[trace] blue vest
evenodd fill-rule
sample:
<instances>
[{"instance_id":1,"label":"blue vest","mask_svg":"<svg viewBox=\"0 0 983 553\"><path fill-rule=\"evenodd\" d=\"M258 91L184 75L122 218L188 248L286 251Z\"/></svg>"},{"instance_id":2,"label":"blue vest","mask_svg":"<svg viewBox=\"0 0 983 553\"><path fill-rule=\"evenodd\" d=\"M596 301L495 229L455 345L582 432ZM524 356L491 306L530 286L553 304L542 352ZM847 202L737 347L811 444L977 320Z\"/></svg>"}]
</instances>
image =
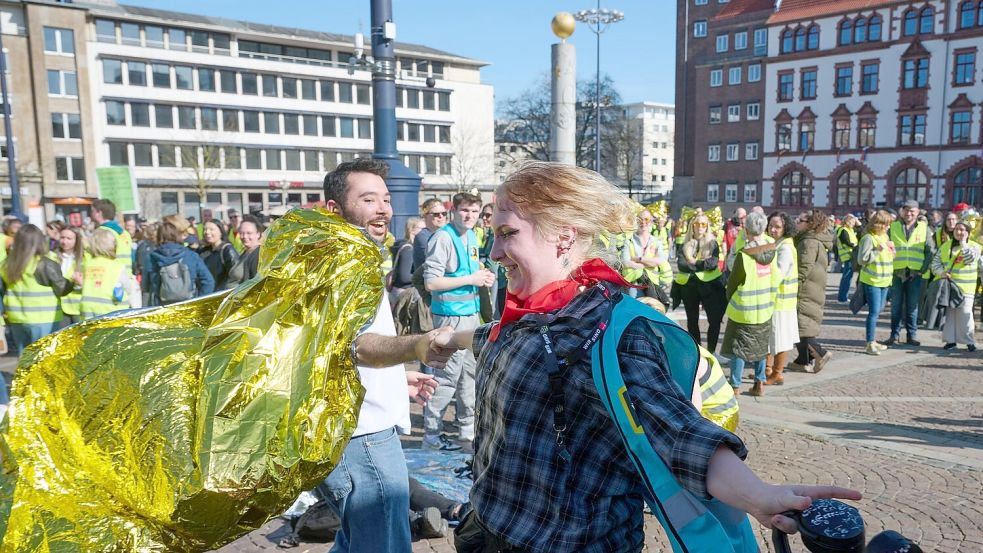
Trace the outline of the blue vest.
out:
<instances>
[{"instance_id":1,"label":"blue vest","mask_svg":"<svg viewBox=\"0 0 983 553\"><path fill-rule=\"evenodd\" d=\"M622 333L636 317L649 320L665 347L672 377L687 398L692 396L700 354L693 339L685 330L657 311L623 294L622 299L615 305L607 328L591 352L593 379L606 409L617 425L629 455L642 479L644 495L669 537L674 553L757 553L759 549L746 513L713 499L709 500L696 496L682 487L675 478L666 462L658 455L645 435L646 429L638 425L628 390L621 373L617 352Z\"/></svg>"},{"instance_id":2,"label":"blue vest","mask_svg":"<svg viewBox=\"0 0 983 553\"><path fill-rule=\"evenodd\" d=\"M445 316L466 316L478 313L480 309L480 303L477 286L467 285L449 290L438 292L432 292L432 300L431 307L433 314ZM445 272L445 277L459 277L471 275L478 271L480 267L477 258L470 255L453 225L449 224L435 232L445 232L451 237L456 255L458 264L457 269L453 272ZM473 230L467 230L468 243L477 251L478 243L477 238Z\"/></svg>"}]
</instances>

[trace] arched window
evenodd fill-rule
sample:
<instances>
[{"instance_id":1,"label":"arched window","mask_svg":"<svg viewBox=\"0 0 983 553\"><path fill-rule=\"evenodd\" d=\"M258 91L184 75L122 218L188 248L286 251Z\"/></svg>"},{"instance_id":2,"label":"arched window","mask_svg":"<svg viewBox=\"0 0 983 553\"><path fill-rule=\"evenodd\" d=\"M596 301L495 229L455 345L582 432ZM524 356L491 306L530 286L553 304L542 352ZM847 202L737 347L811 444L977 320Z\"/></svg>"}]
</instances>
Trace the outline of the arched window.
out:
<instances>
[{"instance_id":1,"label":"arched window","mask_svg":"<svg viewBox=\"0 0 983 553\"><path fill-rule=\"evenodd\" d=\"M870 202L871 183L869 176L858 168L852 168L841 174L837 180L837 192L836 205L839 207L854 207L859 208L868 206Z\"/></svg>"},{"instance_id":2,"label":"arched window","mask_svg":"<svg viewBox=\"0 0 983 553\"><path fill-rule=\"evenodd\" d=\"M845 20L841 22L839 32L839 45L848 45L852 43L852 22L849 20Z\"/></svg>"},{"instance_id":3,"label":"arched window","mask_svg":"<svg viewBox=\"0 0 983 553\"><path fill-rule=\"evenodd\" d=\"M919 33L922 34L930 34L934 32L934 7L928 6L922 9L920 16Z\"/></svg>"},{"instance_id":4,"label":"arched window","mask_svg":"<svg viewBox=\"0 0 983 553\"><path fill-rule=\"evenodd\" d=\"M928 185L928 179L925 173L916 167L910 166L901 170L895 174L893 185L894 195L894 205L900 205L909 200L914 200L922 204L927 203Z\"/></svg>"},{"instance_id":5,"label":"arched window","mask_svg":"<svg viewBox=\"0 0 983 553\"><path fill-rule=\"evenodd\" d=\"M956 174L953 180L953 192L952 205L962 202L975 206L983 202L983 167L977 166L975 167L967 167Z\"/></svg>"},{"instance_id":6,"label":"arched window","mask_svg":"<svg viewBox=\"0 0 983 553\"><path fill-rule=\"evenodd\" d=\"M793 33L791 29L786 29L782 34L782 45L781 49L782 53L789 53L793 51Z\"/></svg>"},{"instance_id":7,"label":"arched window","mask_svg":"<svg viewBox=\"0 0 983 553\"><path fill-rule=\"evenodd\" d=\"M874 15L869 18L868 27L868 39L871 41L881 41L881 34L882 20L879 15Z\"/></svg>"},{"instance_id":8,"label":"arched window","mask_svg":"<svg viewBox=\"0 0 983 553\"><path fill-rule=\"evenodd\" d=\"M820 29L818 25L814 24L808 28L807 47L808 50L818 50L819 47Z\"/></svg>"},{"instance_id":9,"label":"arched window","mask_svg":"<svg viewBox=\"0 0 983 553\"><path fill-rule=\"evenodd\" d=\"M855 33L854 42L859 43L866 42L867 38L867 21L864 17L859 17L856 21L854 25L854 31Z\"/></svg>"},{"instance_id":10,"label":"arched window","mask_svg":"<svg viewBox=\"0 0 983 553\"><path fill-rule=\"evenodd\" d=\"M905 36L913 36L917 34L918 30L918 20L919 14L917 10L913 9L909 9L904 13L903 34Z\"/></svg>"},{"instance_id":11,"label":"arched window","mask_svg":"<svg viewBox=\"0 0 983 553\"><path fill-rule=\"evenodd\" d=\"M973 28L976 24L977 12L977 4L976 0L968 0L960 4L959 11L960 14L959 19L959 29Z\"/></svg>"},{"instance_id":12,"label":"arched window","mask_svg":"<svg viewBox=\"0 0 983 553\"><path fill-rule=\"evenodd\" d=\"M800 27L796 30L795 37L795 52L806 50L806 30L804 27Z\"/></svg>"},{"instance_id":13,"label":"arched window","mask_svg":"<svg viewBox=\"0 0 983 553\"><path fill-rule=\"evenodd\" d=\"M779 189L778 193L780 205L788 207L811 207L813 203L812 192L812 182L809 176L798 170L792 170L785 174L779 181Z\"/></svg>"}]
</instances>

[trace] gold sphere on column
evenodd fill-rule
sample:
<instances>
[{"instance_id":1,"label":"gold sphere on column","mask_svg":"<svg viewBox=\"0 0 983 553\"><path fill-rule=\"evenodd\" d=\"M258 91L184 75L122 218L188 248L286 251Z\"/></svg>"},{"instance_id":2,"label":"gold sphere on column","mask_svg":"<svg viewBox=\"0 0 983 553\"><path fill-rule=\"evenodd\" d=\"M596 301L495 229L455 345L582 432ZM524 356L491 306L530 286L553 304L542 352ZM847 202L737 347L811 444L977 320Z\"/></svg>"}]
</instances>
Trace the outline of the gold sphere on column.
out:
<instances>
[{"instance_id":1,"label":"gold sphere on column","mask_svg":"<svg viewBox=\"0 0 983 553\"><path fill-rule=\"evenodd\" d=\"M558 12L551 21L551 28L553 33L559 38L564 40L570 37L575 32L575 19L569 12Z\"/></svg>"}]
</instances>

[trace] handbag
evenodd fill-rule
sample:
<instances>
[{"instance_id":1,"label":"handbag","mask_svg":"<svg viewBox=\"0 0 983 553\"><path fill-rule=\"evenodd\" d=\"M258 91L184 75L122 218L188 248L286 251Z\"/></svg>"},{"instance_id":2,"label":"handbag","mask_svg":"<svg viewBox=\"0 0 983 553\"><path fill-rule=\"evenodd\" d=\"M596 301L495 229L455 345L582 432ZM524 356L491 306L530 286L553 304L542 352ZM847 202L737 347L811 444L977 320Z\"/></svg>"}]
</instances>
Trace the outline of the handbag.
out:
<instances>
[{"instance_id":1,"label":"handbag","mask_svg":"<svg viewBox=\"0 0 983 553\"><path fill-rule=\"evenodd\" d=\"M939 287L935 301L936 306L942 308L959 308L965 300L963 291L951 279L941 278L935 281L939 283ZM949 272L953 268L957 257L954 257L949 268Z\"/></svg>"},{"instance_id":2,"label":"handbag","mask_svg":"<svg viewBox=\"0 0 983 553\"><path fill-rule=\"evenodd\" d=\"M858 314L867 304L866 294L864 288L858 284L853 294L850 299L849 308L854 315Z\"/></svg>"}]
</instances>

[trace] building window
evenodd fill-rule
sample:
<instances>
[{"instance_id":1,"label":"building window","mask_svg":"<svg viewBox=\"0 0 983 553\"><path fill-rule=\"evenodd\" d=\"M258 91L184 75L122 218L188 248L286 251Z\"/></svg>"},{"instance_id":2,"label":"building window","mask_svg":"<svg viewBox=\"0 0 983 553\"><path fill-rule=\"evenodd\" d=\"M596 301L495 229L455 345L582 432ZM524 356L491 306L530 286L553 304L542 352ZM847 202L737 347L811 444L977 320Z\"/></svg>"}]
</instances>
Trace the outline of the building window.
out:
<instances>
[{"instance_id":1,"label":"building window","mask_svg":"<svg viewBox=\"0 0 983 553\"><path fill-rule=\"evenodd\" d=\"M742 74L742 69L739 65L738 67L733 67L729 69L729 73L728 82L729 85L737 85L741 84Z\"/></svg>"},{"instance_id":2,"label":"building window","mask_svg":"<svg viewBox=\"0 0 983 553\"><path fill-rule=\"evenodd\" d=\"M123 102L115 101L106 101L105 104L107 116L107 124L112 125L125 125L125 105Z\"/></svg>"},{"instance_id":3,"label":"building window","mask_svg":"<svg viewBox=\"0 0 983 553\"><path fill-rule=\"evenodd\" d=\"M903 88L907 89L926 88L928 83L929 58L918 58L914 59L903 60Z\"/></svg>"},{"instance_id":4,"label":"building window","mask_svg":"<svg viewBox=\"0 0 983 553\"><path fill-rule=\"evenodd\" d=\"M152 81L154 87L167 88L171 88L170 66L166 64L154 63L151 65L152 69Z\"/></svg>"},{"instance_id":5,"label":"building window","mask_svg":"<svg viewBox=\"0 0 983 553\"><path fill-rule=\"evenodd\" d=\"M752 203L752 204L757 202L757 183L748 183L744 185L743 192L743 201L746 203Z\"/></svg>"},{"instance_id":6,"label":"building window","mask_svg":"<svg viewBox=\"0 0 983 553\"><path fill-rule=\"evenodd\" d=\"M843 46L851 44L853 39L852 26L853 24L851 20L847 19L841 22L839 27L838 42L839 46Z\"/></svg>"},{"instance_id":7,"label":"building window","mask_svg":"<svg viewBox=\"0 0 983 553\"><path fill-rule=\"evenodd\" d=\"M275 112L264 112L263 116L264 122L264 134L280 134L280 126L279 124L280 114Z\"/></svg>"},{"instance_id":8,"label":"building window","mask_svg":"<svg viewBox=\"0 0 983 553\"><path fill-rule=\"evenodd\" d=\"M278 97L279 95L277 83L277 79L275 75L264 74L262 77L262 84L263 96L268 97Z\"/></svg>"},{"instance_id":9,"label":"building window","mask_svg":"<svg viewBox=\"0 0 983 553\"><path fill-rule=\"evenodd\" d=\"M878 92L879 88L879 62L871 62L869 63L862 63L861 94L874 94Z\"/></svg>"},{"instance_id":10,"label":"building window","mask_svg":"<svg viewBox=\"0 0 983 553\"><path fill-rule=\"evenodd\" d=\"M791 29L787 29L782 32L781 37L781 53L790 53L794 51L794 34Z\"/></svg>"},{"instance_id":11,"label":"building window","mask_svg":"<svg viewBox=\"0 0 983 553\"><path fill-rule=\"evenodd\" d=\"M237 93L236 74L234 71L226 70L219 70L219 77L222 93L230 93L234 94Z\"/></svg>"},{"instance_id":12,"label":"building window","mask_svg":"<svg viewBox=\"0 0 983 553\"><path fill-rule=\"evenodd\" d=\"M153 165L152 145L148 143L137 143L133 145L133 153L134 151L133 160L135 166L152 167Z\"/></svg>"},{"instance_id":13,"label":"building window","mask_svg":"<svg viewBox=\"0 0 983 553\"><path fill-rule=\"evenodd\" d=\"M754 142L749 142L745 144L745 160L749 161L753 161L758 159L759 153L759 145L756 141Z\"/></svg>"},{"instance_id":14,"label":"building window","mask_svg":"<svg viewBox=\"0 0 983 553\"><path fill-rule=\"evenodd\" d=\"M158 128L174 128L173 111L173 106L169 105L154 105L155 121L155 126Z\"/></svg>"},{"instance_id":15,"label":"building window","mask_svg":"<svg viewBox=\"0 0 983 553\"><path fill-rule=\"evenodd\" d=\"M322 136L331 137L336 136L336 120L334 116L321 116ZM400 131L403 127L400 122L397 126L397 131Z\"/></svg>"},{"instance_id":16,"label":"building window","mask_svg":"<svg viewBox=\"0 0 983 553\"><path fill-rule=\"evenodd\" d=\"M800 78L801 78L800 100L810 100L816 98L817 90L817 69L809 69L807 70L802 70Z\"/></svg>"},{"instance_id":17,"label":"building window","mask_svg":"<svg viewBox=\"0 0 983 553\"><path fill-rule=\"evenodd\" d=\"M135 102L130 103L131 117L131 125L141 127L150 127L150 107L149 103Z\"/></svg>"},{"instance_id":18,"label":"building window","mask_svg":"<svg viewBox=\"0 0 983 553\"><path fill-rule=\"evenodd\" d=\"M783 175L779 180L779 192L778 196L780 205L788 207L798 207L803 208L812 206L812 186L811 179L800 171L791 171Z\"/></svg>"},{"instance_id":19,"label":"building window","mask_svg":"<svg viewBox=\"0 0 983 553\"><path fill-rule=\"evenodd\" d=\"M283 98L294 99L298 98L297 89L297 81L295 78L291 78L281 77L282 87L282 94Z\"/></svg>"},{"instance_id":20,"label":"building window","mask_svg":"<svg viewBox=\"0 0 983 553\"><path fill-rule=\"evenodd\" d=\"M344 103L353 103L352 84L343 82L338 84L338 101ZM407 107L415 108L419 108L418 96L414 93L418 91L411 91L414 92L413 96L417 97L416 105L410 105Z\"/></svg>"},{"instance_id":21,"label":"building window","mask_svg":"<svg viewBox=\"0 0 983 553\"><path fill-rule=\"evenodd\" d=\"M959 11L959 29L966 29L971 28L977 25L977 0L966 0L960 4Z\"/></svg>"},{"instance_id":22,"label":"building window","mask_svg":"<svg viewBox=\"0 0 983 553\"><path fill-rule=\"evenodd\" d=\"M908 167L899 171L895 176L893 185L894 197L894 205L900 205L909 200L914 200L922 204L927 202L928 184L927 174L915 167Z\"/></svg>"},{"instance_id":23,"label":"building window","mask_svg":"<svg viewBox=\"0 0 983 553\"><path fill-rule=\"evenodd\" d=\"M299 114L285 113L283 116L283 126L284 134L289 135L299 135L300 133Z\"/></svg>"},{"instance_id":24,"label":"building window","mask_svg":"<svg viewBox=\"0 0 983 553\"><path fill-rule=\"evenodd\" d=\"M48 90L49 95L76 97L78 96L77 74L73 71L47 70Z\"/></svg>"},{"instance_id":25,"label":"building window","mask_svg":"<svg viewBox=\"0 0 983 553\"><path fill-rule=\"evenodd\" d=\"M120 25L122 44L128 45L141 46L140 27L138 24L130 22L121 22Z\"/></svg>"},{"instance_id":26,"label":"building window","mask_svg":"<svg viewBox=\"0 0 983 553\"><path fill-rule=\"evenodd\" d=\"M450 105L449 107L450 99L450 92L437 92L438 106L438 111L450 111Z\"/></svg>"},{"instance_id":27,"label":"building window","mask_svg":"<svg viewBox=\"0 0 983 553\"><path fill-rule=\"evenodd\" d=\"M127 61L127 72L128 84L131 86L147 86L147 67L145 63L133 61Z\"/></svg>"},{"instance_id":28,"label":"building window","mask_svg":"<svg viewBox=\"0 0 983 553\"><path fill-rule=\"evenodd\" d=\"M757 102L751 102L747 104L747 114L746 118L749 120L758 120L760 116L760 104Z\"/></svg>"},{"instance_id":29,"label":"building window","mask_svg":"<svg viewBox=\"0 0 983 553\"><path fill-rule=\"evenodd\" d=\"M728 106L728 122L739 122L741 113L741 104L732 104Z\"/></svg>"},{"instance_id":30,"label":"building window","mask_svg":"<svg viewBox=\"0 0 983 553\"><path fill-rule=\"evenodd\" d=\"M735 33L734 38L734 50L743 50L747 48L748 44L748 33L745 31Z\"/></svg>"},{"instance_id":31,"label":"building window","mask_svg":"<svg viewBox=\"0 0 983 553\"><path fill-rule=\"evenodd\" d=\"M158 167L176 167L177 163L176 146L172 144L160 144L158 147Z\"/></svg>"},{"instance_id":32,"label":"building window","mask_svg":"<svg viewBox=\"0 0 983 553\"><path fill-rule=\"evenodd\" d=\"M776 147L778 151L787 151L791 150L792 132L792 123L778 123L776 127Z\"/></svg>"},{"instance_id":33,"label":"building window","mask_svg":"<svg viewBox=\"0 0 983 553\"><path fill-rule=\"evenodd\" d=\"M836 75L835 96L849 96L852 92L852 79L853 65L836 67Z\"/></svg>"},{"instance_id":34,"label":"building window","mask_svg":"<svg viewBox=\"0 0 983 553\"><path fill-rule=\"evenodd\" d=\"M243 113L243 128L244 132L256 133L260 133L260 115L258 111L246 110Z\"/></svg>"},{"instance_id":35,"label":"building window","mask_svg":"<svg viewBox=\"0 0 983 553\"><path fill-rule=\"evenodd\" d=\"M300 79L300 86L301 98L305 100L316 100L316 81L309 79Z\"/></svg>"},{"instance_id":36,"label":"building window","mask_svg":"<svg viewBox=\"0 0 983 553\"><path fill-rule=\"evenodd\" d=\"M819 25L814 24L809 27L807 37L807 50L818 50L819 47L820 29Z\"/></svg>"},{"instance_id":37,"label":"building window","mask_svg":"<svg viewBox=\"0 0 983 553\"><path fill-rule=\"evenodd\" d=\"M340 137L345 138L354 138L354 119L349 117L339 117L340 127ZM417 141L419 141L419 137L417 135Z\"/></svg>"},{"instance_id":38,"label":"building window","mask_svg":"<svg viewBox=\"0 0 983 553\"><path fill-rule=\"evenodd\" d=\"M971 52L963 52L955 54L954 75L953 85L973 85L975 77L975 62L976 54L974 50Z\"/></svg>"},{"instance_id":39,"label":"building window","mask_svg":"<svg viewBox=\"0 0 983 553\"><path fill-rule=\"evenodd\" d=\"M962 203L966 203L970 205L980 205L983 200L983 168L978 166L965 168L955 175L953 182L953 204Z\"/></svg>"},{"instance_id":40,"label":"building window","mask_svg":"<svg viewBox=\"0 0 983 553\"><path fill-rule=\"evenodd\" d=\"M697 38L701 38L706 37L707 33L707 20L699 20L694 22L693 31L693 35Z\"/></svg>"},{"instance_id":41,"label":"building window","mask_svg":"<svg viewBox=\"0 0 983 553\"><path fill-rule=\"evenodd\" d=\"M183 29L171 28L167 30L169 49L180 51L187 51L187 32Z\"/></svg>"},{"instance_id":42,"label":"building window","mask_svg":"<svg viewBox=\"0 0 983 553\"><path fill-rule=\"evenodd\" d=\"M799 27L795 33L795 40L794 47L796 52L805 51L807 48L806 37L807 33L807 29L804 27Z\"/></svg>"},{"instance_id":43,"label":"building window","mask_svg":"<svg viewBox=\"0 0 983 553\"><path fill-rule=\"evenodd\" d=\"M222 130L226 132L239 132L239 114L238 110L223 108L222 113Z\"/></svg>"},{"instance_id":44,"label":"building window","mask_svg":"<svg viewBox=\"0 0 983 553\"><path fill-rule=\"evenodd\" d=\"M59 157L55 159L56 175L57 180L70 181L81 181L85 180L84 162L83 158L71 157Z\"/></svg>"},{"instance_id":45,"label":"building window","mask_svg":"<svg viewBox=\"0 0 983 553\"><path fill-rule=\"evenodd\" d=\"M102 65L104 77L104 83L109 84L123 84L122 62L120 60L110 59L102 59Z\"/></svg>"},{"instance_id":46,"label":"building window","mask_svg":"<svg viewBox=\"0 0 983 553\"><path fill-rule=\"evenodd\" d=\"M718 162L720 159L720 145L718 144L708 145L708 162Z\"/></svg>"},{"instance_id":47,"label":"building window","mask_svg":"<svg viewBox=\"0 0 983 553\"><path fill-rule=\"evenodd\" d=\"M851 143L850 139L851 127L851 123L849 119L840 119L834 120L833 141L833 147L837 149L849 149Z\"/></svg>"},{"instance_id":48,"label":"building window","mask_svg":"<svg viewBox=\"0 0 983 553\"><path fill-rule=\"evenodd\" d=\"M909 114L900 116L899 135L899 145L921 145L925 144L926 120L926 114Z\"/></svg>"},{"instance_id":49,"label":"building window","mask_svg":"<svg viewBox=\"0 0 983 553\"><path fill-rule=\"evenodd\" d=\"M97 42L117 43L116 30L116 26L115 21L103 19L96 19L95 22L97 38Z\"/></svg>"},{"instance_id":50,"label":"building window","mask_svg":"<svg viewBox=\"0 0 983 553\"><path fill-rule=\"evenodd\" d=\"M877 126L875 118L867 117L865 118L858 118L858 148L863 149L874 147L876 138L876 128Z\"/></svg>"},{"instance_id":51,"label":"building window","mask_svg":"<svg viewBox=\"0 0 983 553\"><path fill-rule=\"evenodd\" d=\"M710 203L714 203L719 202L719 184L707 184L706 189L706 201Z\"/></svg>"},{"instance_id":52,"label":"building window","mask_svg":"<svg viewBox=\"0 0 983 553\"><path fill-rule=\"evenodd\" d=\"M873 42L877 42L881 40L882 18L878 15L875 14L869 18L867 36L868 41Z\"/></svg>"},{"instance_id":53,"label":"building window","mask_svg":"<svg viewBox=\"0 0 983 553\"><path fill-rule=\"evenodd\" d=\"M178 106L178 125L180 129L197 129L195 110L194 106Z\"/></svg>"},{"instance_id":54,"label":"building window","mask_svg":"<svg viewBox=\"0 0 983 553\"><path fill-rule=\"evenodd\" d=\"M767 29L755 29L754 34L754 55L763 55L767 53Z\"/></svg>"},{"instance_id":55,"label":"building window","mask_svg":"<svg viewBox=\"0 0 983 553\"><path fill-rule=\"evenodd\" d=\"M854 35L853 42L859 44L867 41L867 20L862 17L858 17L854 24Z\"/></svg>"},{"instance_id":56,"label":"building window","mask_svg":"<svg viewBox=\"0 0 983 553\"><path fill-rule=\"evenodd\" d=\"M725 202L730 203L737 203L737 183L725 184Z\"/></svg>"},{"instance_id":57,"label":"building window","mask_svg":"<svg viewBox=\"0 0 983 553\"><path fill-rule=\"evenodd\" d=\"M706 5L708 4L708 0L695 0L695 5L699 6Z\"/></svg>"},{"instance_id":58,"label":"building window","mask_svg":"<svg viewBox=\"0 0 983 553\"><path fill-rule=\"evenodd\" d=\"M728 49L728 34L723 34L721 35L717 35L716 40L716 53L726 52Z\"/></svg>"},{"instance_id":59,"label":"building window","mask_svg":"<svg viewBox=\"0 0 983 553\"><path fill-rule=\"evenodd\" d=\"M919 34L932 34L934 31L934 7L928 6L923 8L920 14L919 25Z\"/></svg>"},{"instance_id":60,"label":"building window","mask_svg":"<svg viewBox=\"0 0 983 553\"><path fill-rule=\"evenodd\" d=\"M80 114L76 113L51 113L53 138L66 139L81 139L81 127Z\"/></svg>"},{"instance_id":61,"label":"building window","mask_svg":"<svg viewBox=\"0 0 983 553\"><path fill-rule=\"evenodd\" d=\"M193 69L189 66L176 65L174 68L175 76L175 84L177 89L182 90L193 90Z\"/></svg>"},{"instance_id":62,"label":"building window","mask_svg":"<svg viewBox=\"0 0 983 553\"><path fill-rule=\"evenodd\" d=\"M859 169L850 169L839 176L837 180L837 186L836 205L839 207L867 207L870 202L871 181L868 175Z\"/></svg>"},{"instance_id":63,"label":"building window","mask_svg":"<svg viewBox=\"0 0 983 553\"><path fill-rule=\"evenodd\" d=\"M972 111L955 111L951 113L950 122L950 144L968 144L970 141L970 136L972 121Z\"/></svg>"},{"instance_id":64,"label":"building window","mask_svg":"<svg viewBox=\"0 0 983 553\"><path fill-rule=\"evenodd\" d=\"M914 36L920 34L930 34L934 32L934 10L931 6L927 6L920 10L912 8L905 12L903 18L903 36Z\"/></svg>"},{"instance_id":65,"label":"building window","mask_svg":"<svg viewBox=\"0 0 983 553\"><path fill-rule=\"evenodd\" d=\"M216 90L215 73L214 69L210 68L198 68L198 89L201 91L206 91L213 92Z\"/></svg>"},{"instance_id":66,"label":"building window","mask_svg":"<svg viewBox=\"0 0 983 553\"><path fill-rule=\"evenodd\" d=\"M71 29L67 29L51 27L43 27L44 47L45 53L55 53L69 55L75 55L74 40L74 33Z\"/></svg>"},{"instance_id":67,"label":"building window","mask_svg":"<svg viewBox=\"0 0 983 553\"><path fill-rule=\"evenodd\" d=\"M144 27L145 43L147 47L156 48L164 48L164 29L159 26L154 26L148 25Z\"/></svg>"},{"instance_id":68,"label":"building window","mask_svg":"<svg viewBox=\"0 0 983 553\"><path fill-rule=\"evenodd\" d=\"M799 151L806 152L814 149L815 127L815 122L799 122L799 139L798 143Z\"/></svg>"},{"instance_id":69,"label":"building window","mask_svg":"<svg viewBox=\"0 0 983 553\"><path fill-rule=\"evenodd\" d=\"M110 156L110 165L117 166L124 166L129 165L128 147L126 143L118 142L109 142L108 145Z\"/></svg>"},{"instance_id":70,"label":"building window","mask_svg":"<svg viewBox=\"0 0 983 553\"><path fill-rule=\"evenodd\" d=\"M747 72L747 82L759 82L761 78L761 64L749 64Z\"/></svg>"},{"instance_id":71,"label":"building window","mask_svg":"<svg viewBox=\"0 0 983 553\"><path fill-rule=\"evenodd\" d=\"M739 161L739 151L740 143L728 143L726 149L726 161Z\"/></svg>"},{"instance_id":72,"label":"building window","mask_svg":"<svg viewBox=\"0 0 983 553\"><path fill-rule=\"evenodd\" d=\"M709 106L709 124L719 124L721 121L722 106Z\"/></svg>"},{"instance_id":73,"label":"building window","mask_svg":"<svg viewBox=\"0 0 983 553\"><path fill-rule=\"evenodd\" d=\"M242 89L242 95L258 95L258 76L254 73L244 72L240 74Z\"/></svg>"},{"instance_id":74,"label":"building window","mask_svg":"<svg viewBox=\"0 0 983 553\"><path fill-rule=\"evenodd\" d=\"M722 86L723 82L723 69L715 69L710 71L710 87L717 87ZM415 92L414 90L409 92Z\"/></svg>"},{"instance_id":75,"label":"building window","mask_svg":"<svg viewBox=\"0 0 983 553\"><path fill-rule=\"evenodd\" d=\"M778 93L778 101L791 101L793 96L794 78L794 73L789 72L785 73L779 74Z\"/></svg>"},{"instance_id":76,"label":"building window","mask_svg":"<svg viewBox=\"0 0 983 553\"><path fill-rule=\"evenodd\" d=\"M201 125L202 130L207 130L214 131L218 130L218 113L216 108L200 107Z\"/></svg>"},{"instance_id":77,"label":"building window","mask_svg":"<svg viewBox=\"0 0 983 553\"><path fill-rule=\"evenodd\" d=\"M302 126L303 134L307 136L318 136L318 119L316 115L306 114L302 116Z\"/></svg>"}]
</instances>

